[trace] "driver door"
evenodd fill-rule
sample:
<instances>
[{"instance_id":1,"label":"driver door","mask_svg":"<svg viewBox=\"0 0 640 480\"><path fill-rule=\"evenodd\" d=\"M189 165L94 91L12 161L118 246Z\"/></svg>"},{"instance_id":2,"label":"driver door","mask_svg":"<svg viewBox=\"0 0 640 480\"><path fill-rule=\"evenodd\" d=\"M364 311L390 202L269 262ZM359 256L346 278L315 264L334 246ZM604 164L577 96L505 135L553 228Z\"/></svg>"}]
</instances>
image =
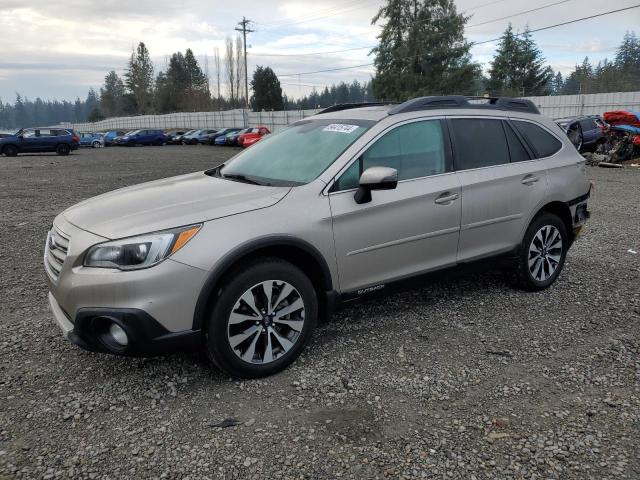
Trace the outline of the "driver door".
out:
<instances>
[{"instance_id":1,"label":"driver door","mask_svg":"<svg viewBox=\"0 0 640 480\"><path fill-rule=\"evenodd\" d=\"M452 169L449 141L444 122L439 119L412 121L386 131L349 166L334 183L329 192L335 247L342 292L362 294L369 290L383 288L386 282L407 277L445 266L455 264L460 230L461 208L460 187L456 176ZM375 166L393 167L399 172L397 189L372 192L372 202L358 205L353 198L362 171Z\"/></svg>"}]
</instances>

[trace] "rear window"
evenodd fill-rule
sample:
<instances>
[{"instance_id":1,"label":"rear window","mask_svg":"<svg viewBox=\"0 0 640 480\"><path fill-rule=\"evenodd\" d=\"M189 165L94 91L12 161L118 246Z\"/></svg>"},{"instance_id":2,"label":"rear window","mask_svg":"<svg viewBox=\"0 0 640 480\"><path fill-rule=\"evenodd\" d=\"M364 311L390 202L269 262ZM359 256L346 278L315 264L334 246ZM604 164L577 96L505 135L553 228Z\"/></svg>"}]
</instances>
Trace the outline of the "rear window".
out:
<instances>
[{"instance_id":1,"label":"rear window","mask_svg":"<svg viewBox=\"0 0 640 480\"><path fill-rule=\"evenodd\" d=\"M558 139L542 128L534 123L521 121L512 121L516 128L534 150L537 158L543 158L551 156L558 152L562 148L562 144Z\"/></svg>"},{"instance_id":2,"label":"rear window","mask_svg":"<svg viewBox=\"0 0 640 480\"><path fill-rule=\"evenodd\" d=\"M505 164L510 163L508 146L501 120L479 118L451 119L452 132L454 140L455 164L456 170L466 170Z\"/></svg>"}]
</instances>

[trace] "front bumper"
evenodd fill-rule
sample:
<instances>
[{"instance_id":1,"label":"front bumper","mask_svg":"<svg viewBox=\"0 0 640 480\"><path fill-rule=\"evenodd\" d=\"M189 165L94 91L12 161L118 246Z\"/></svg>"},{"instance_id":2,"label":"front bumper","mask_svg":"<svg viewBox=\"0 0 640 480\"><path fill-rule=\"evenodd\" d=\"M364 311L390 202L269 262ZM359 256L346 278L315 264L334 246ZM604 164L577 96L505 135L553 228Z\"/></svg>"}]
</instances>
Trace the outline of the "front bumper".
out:
<instances>
[{"instance_id":1,"label":"front bumper","mask_svg":"<svg viewBox=\"0 0 640 480\"><path fill-rule=\"evenodd\" d=\"M155 319L142 310L132 309L91 308L79 310L73 323L66 312L62 309L53 295L49 292L49 305L56 321L63 333L64 337L83 349L96 352L107 353L130 356L147 356L180 352L195 351L200 348L202 336L200 330L190 330L179 332L170 332ZM112 323L116 324L126 333L127 345L116 344L108 335L108 328Z\"/></svg>"},{"instance_id":2,"label":"front bumper","mask_svg":"<svg viewBox=\"0 0 640 480\"><path fill-rule=\"evenodd\" d=\"M104 351L97 338L95 318L108 317L120 325L132 338L131 347L125 352L112 353L136 354L161 353L192 346L191 339L200 336L200 331L193 331L193 321L196 303L207 276L206 271L169 259L153 267L141 270L123 271L112 269L83 267L84 254L91 246L107 240L76 227L66 221L63 214L55 220L56 229L69 238L68 253L57 276L50 269L46 269L49 289L49 302L54 316L64 335L76 344L91 350Z\"/></svg>"}]
</instances>

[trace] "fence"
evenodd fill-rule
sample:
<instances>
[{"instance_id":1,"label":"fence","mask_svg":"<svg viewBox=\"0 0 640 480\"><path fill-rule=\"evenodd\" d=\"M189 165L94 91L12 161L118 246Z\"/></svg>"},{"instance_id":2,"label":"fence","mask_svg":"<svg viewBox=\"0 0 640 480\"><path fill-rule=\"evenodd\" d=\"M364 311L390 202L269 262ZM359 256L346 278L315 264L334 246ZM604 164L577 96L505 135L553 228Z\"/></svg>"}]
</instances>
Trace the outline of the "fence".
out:
<instances>
[{"instance_id":1,"label":"fence","mask_svg":"<svg viewBox=\"0 0 640 480\"><path fill-rule=\"evenodd\" d=\"M545 96L537 97L526 97L534 102L538 107L543 115L552 118L559 118L580 115L588 115L601 114L606 111L617 110L640 110L640 92L619 92L615 93L608 93L577 95Z\"/></svg>"},{"instance_id":2,"label":"fence","mask_svg":"<svg viewBox=\"0 0 640 480\"><path fill-rule=\"evenodd\" d=\"M158 115L148 115L110 118L102 121L91 123L76 123L69 126L80 132L89 132L115 130L132 130L144 128L151 128L168 129L173 128L192 129L211 128L215 129L236 127L243 128L248 126L265 125L272 131L277 131L296 121L316 114L318 110L299 110L264 112L252 112L247 110L238 109L229 111L211 112L189 112Z\"/></svg>"},{"instance_id":3,"label":"fence","mask_svg":"<svg viewBox=\"0 0 640 480\"><path fill-rule=\"evenodd\" d=\"M131 130L143 128L158 128L162 129L177 128L191 129L236 127L241 128L248 126L265 125L272 131L277 131L298 120L314 115L318 110L298 110L267 112L254 112L239 109L230 111L214 112L192 112L112 118L93 123L78 123L68 125L80 132L89 132L113 130ZM640 92L618 92L597 94L527 97L537 105L543 115L552 118L558 118L579 115L601 114L609 110L631 109L640 111Z\"/></svg>"}]
</instances>

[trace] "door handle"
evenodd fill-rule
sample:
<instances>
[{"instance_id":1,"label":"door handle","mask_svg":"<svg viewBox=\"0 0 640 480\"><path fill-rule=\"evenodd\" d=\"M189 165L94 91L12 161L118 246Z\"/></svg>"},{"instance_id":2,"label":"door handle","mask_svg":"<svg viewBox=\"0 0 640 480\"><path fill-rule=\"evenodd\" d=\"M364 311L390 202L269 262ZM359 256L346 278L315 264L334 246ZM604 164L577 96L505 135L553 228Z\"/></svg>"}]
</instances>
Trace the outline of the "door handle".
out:
<instances>
[{"instance_id":1,"label":"door handle","mask_svg":"<svg viewBox=\"0 0 640 480\"><path fill-rule=\"evenodd\" d=\"M455 193L453 195L449 192L445 192L434 200L435 203L439 205L446 205L451 203L459 198L459 195Z\"/></svg>"},{"instance_id":2,"label":"door handle","mask_svg":"<svg viewBox=\"0 0 640 480\"><path fill-rule=\"evenodd\" d=\"M522 179L521 183L525 185L532 185L539 181L539 178L533 175L527 175Z\"/></svg>"}]
</instances>

